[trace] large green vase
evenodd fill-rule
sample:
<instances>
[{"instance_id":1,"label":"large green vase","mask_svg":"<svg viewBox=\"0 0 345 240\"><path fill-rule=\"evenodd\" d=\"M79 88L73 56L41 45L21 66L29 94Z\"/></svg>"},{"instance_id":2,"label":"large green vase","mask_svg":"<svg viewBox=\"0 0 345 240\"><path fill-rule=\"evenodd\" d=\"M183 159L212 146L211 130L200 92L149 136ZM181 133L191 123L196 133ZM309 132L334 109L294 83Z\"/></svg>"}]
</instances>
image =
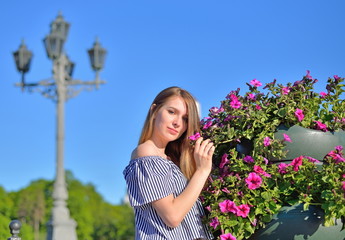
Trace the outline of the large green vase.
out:
<instances>
[{"instance_id":1,"label":"large green vase","mask_svg":"<svg viewBox=\"0 0 345 240\"><path fill-rule=\"evenodd\" d=\"M324 212L319 206L309 206L309 210L305 211L303 209L303 204L298 205L283 207L278 214L274 215L273 220L266 225L266 227L258 230L251 236L250 240L302 240L306 239L311 240L345 240L345 230L342 230L342 221L339 219L335 220L336 225L329 227L322 226L324 219Z\"/></svg>"},{"instance_id":2,"label":"large green vase","mask_svg":"<svg viewBox=\"0 0 345 240\"><path fill-rule=\"evenodd\" d=\"M286 142L286 150L288 151L286 157L279 160L291 160L302 155L311 157L317 159L321 161L331 150L334 150L335 146L342 145L345 149L345 131L329 132L325 132L317 130L309 129L305 128L295 125L291 127L280 126L275 134L275 138L282 139L284 138L283 134L287 134L291 138L292 142Z\"/></svg>"},{"instance_id":3,"label":"large green vase","mask_svg":"<svg viewBox=\"0 0 345 240\"><path fill-rule=\"evenodd\" d=\"M324 212L319 206L309 206L309 210L305 211L303 209L303 204L300 205L283 207L279 213L275 215L272 221L264 228L258 230L249 240L300 240L304 239L317 240L345 240L345 230L342 230L342 223L340 219L335 220L336 226L328 227L323 226L324 218ZM300 156L309 156L322 161L325 156L337 146L341 145L345 148L345 131L331 132L324 132L316 130L308 129L296 125L289 128L284 126L280 126L275 134L276 138L282 139L284 138L283 134L287 134L291 138L292 142L285 142L286 144L285 150L288 150L286 157L281 159L269 159L272 161L288 161Z\"/></svg>"}]
</instances>

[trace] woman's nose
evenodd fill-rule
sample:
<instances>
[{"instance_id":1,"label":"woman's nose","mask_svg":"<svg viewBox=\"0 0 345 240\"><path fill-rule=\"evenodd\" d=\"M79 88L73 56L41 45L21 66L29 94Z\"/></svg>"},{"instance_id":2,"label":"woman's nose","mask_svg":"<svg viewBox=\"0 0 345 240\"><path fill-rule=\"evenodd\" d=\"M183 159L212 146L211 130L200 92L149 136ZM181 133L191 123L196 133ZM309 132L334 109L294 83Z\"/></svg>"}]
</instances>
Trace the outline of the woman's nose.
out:
<instances>
[{"instance_id":1,"label":"woman's nose","mask_svg":"<svg viewBox=\"0 0 345 240\"><path fill-rule=\"evenodd\" d=\"M175 127L179 127L180 126L180 122L179 118L175 118L173 122L173 126Z\"/></svg>"}]
</instances>

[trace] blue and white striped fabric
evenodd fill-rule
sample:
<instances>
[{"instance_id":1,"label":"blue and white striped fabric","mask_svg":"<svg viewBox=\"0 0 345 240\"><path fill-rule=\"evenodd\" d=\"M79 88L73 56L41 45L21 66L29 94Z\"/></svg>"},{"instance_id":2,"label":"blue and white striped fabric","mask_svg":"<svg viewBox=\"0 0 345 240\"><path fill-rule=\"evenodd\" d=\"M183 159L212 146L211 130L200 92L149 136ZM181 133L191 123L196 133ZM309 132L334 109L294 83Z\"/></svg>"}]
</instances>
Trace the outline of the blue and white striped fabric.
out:
<instances>
[{"instance_id":1,"label":"blue and white striped fabric","mask_svg":"<svg viewBox=\"0 0 345 240\"><path fill-rule=\"evenodd\" d=\"M158 156L146 156L131 160L129 164L123 172L127 185L127 189L130 203L135 212L136 234L136 240L191 240L203 238L206 239L213 239L205 226L201 221L201 217L204 213L202 206L199 199L195 204L178 227L172 228L167 226L158 215L152 206L151 202L158 200L172 194L176 197L184 190L187 185L187 180L179 168L171 161Z\"/></svg>"}]
</instances>

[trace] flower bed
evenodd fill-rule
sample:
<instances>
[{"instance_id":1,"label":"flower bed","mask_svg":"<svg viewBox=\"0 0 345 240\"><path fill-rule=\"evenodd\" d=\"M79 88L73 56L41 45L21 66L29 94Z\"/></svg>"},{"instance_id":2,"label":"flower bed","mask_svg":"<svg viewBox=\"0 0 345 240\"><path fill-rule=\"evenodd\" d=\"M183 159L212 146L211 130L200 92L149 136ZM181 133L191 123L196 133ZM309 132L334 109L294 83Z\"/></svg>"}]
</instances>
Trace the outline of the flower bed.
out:
<instances>
[{"instance_id":1,"label":"flower bed","mask_svg":"<svg viewBox=\"0 0 345 240\"><path fill-rule=\"evenodd\" d=\"M311 78L309 70L302 80L284 85L278 84L276 80L266 85L261 92L259 88L263 85L255 79L248 83L249 91L240 96L240 89L230 92L222 102L220 107L211 108L209 115L202 122L201 135L205 138L210 138L216 146L214 165L209 181L202 193L203 204L207 210L207 216L206 220L217 239L247 239L258 229L263 227L283 206L303 203L306 210L311 205L321 206L325 213L324 225L329 226L334 225L334 219L345 218L345 162L342 145L337 146L326 155L322 167L317 167L318 160L308 156L300 156L295 158L289 163L273 164L271 159L283 159L286 155L285 144L294 140L285 133L281 139L274 137L278 126L284 125L289 127L296 125L321 131L332 131L345 130L345 102L343 98L344 89L343 78L336 76L328 79L325 92L318 93L314 92L313 86L318 80ZM238 145L250 141L253 147L247 152L238 152ZM197 139L198 132L193 138Z\"/></svg>"}]
</instances>

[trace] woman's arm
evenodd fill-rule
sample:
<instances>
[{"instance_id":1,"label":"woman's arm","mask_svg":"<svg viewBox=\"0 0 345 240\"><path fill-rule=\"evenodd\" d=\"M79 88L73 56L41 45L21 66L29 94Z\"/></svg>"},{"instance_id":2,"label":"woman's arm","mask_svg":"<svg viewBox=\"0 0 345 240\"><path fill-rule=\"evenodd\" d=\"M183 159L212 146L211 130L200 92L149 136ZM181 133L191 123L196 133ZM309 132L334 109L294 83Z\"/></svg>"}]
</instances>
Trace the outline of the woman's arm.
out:
<instances>
[{"instance_id":1,"label":"woman's arm","mask_svg":"<svg viewBox=\"0 0 345 240\"><path fill-rule=\"evenodd\" d=\"M181 222L185 216L190 210L197 200L210 173L212 164L212 157L215 149L212 143L208 140L202 141L202 138L199 138L195 144L194 152L194 156L196 163L196 171L190 180L186 188L178 197L174 198L172 194L166 197L153 202L152 204L155 209L167 226L173 227L177 227Z\"/></svg>"}]
</instances>

